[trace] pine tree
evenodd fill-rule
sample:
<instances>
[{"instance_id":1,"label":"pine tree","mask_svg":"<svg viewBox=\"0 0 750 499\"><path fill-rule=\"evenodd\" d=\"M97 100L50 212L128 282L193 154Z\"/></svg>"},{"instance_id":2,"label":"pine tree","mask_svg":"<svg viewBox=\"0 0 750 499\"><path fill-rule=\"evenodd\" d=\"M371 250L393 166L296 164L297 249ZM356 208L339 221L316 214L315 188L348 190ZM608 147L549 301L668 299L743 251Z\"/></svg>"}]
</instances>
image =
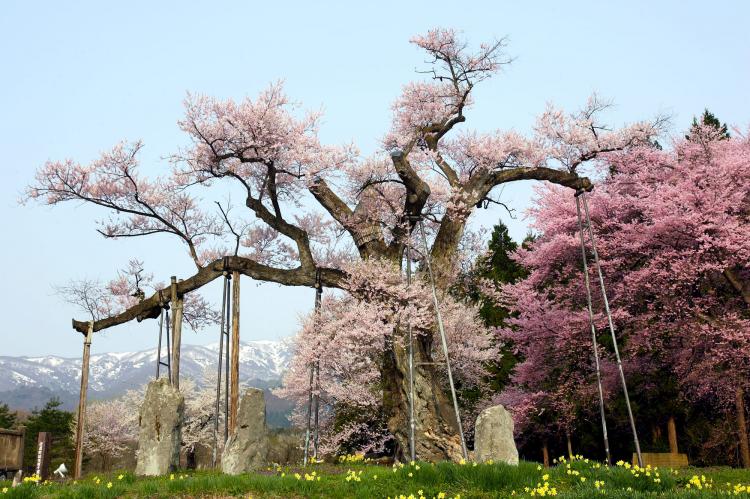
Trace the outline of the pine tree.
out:
<instances>
[{"instance_id":1,"label":"pine tree","mask_svg":"<svg viewBox=\"0 0 750 499\"><path fill-rule=\"evenodd\" d=\"M722 124L718 118L706 108L699 122L696 116L694 117L689 133L685 137L686 139L694 142L698 141L706 135L707 131L711 137L704 137L711 140L725 140L730 138L726 123Z\"/></svg>"},{"instance_id":2,"label":"pine tree","mask_svg":"<svg viewBox=\"0 0 750 499\"><path fill-rule=\"evenodd\" d=\"M50 463L53 468L64 462L71 469L73 464L74 450L71 431L71 425L73 418L73 413L59 409L62 403L58 398L52 397L41 410L35 409L26 422L26 430L24 460L25 467L30 471L35 466L38 434L42 432L52 433L52 444L50 450Z\"/></svg>"},{"instance_id":3,"label":"pine tree","mask_svg":"<svg viewBox=\"0 0 750 499\"><path fill-rule=\"evenodd\" d=\"M0 406L0 428L9 429L13 428L17 422L17 415L15 412L11 412L7 404L3 403Z\"/></svg>"},{"instance_id":4,"label":"pine tree","mask_svg":"<svg viewBox=\"0 0 750 499\"><path fill-rule=\"evenodd\" d=\"M504 307L497 305L494 301L483 296L476 283L484 280L488 280L498 285L503 284L514 283L526 277L527 271L510 257L518 249L518 244L509 236L507 227L500 221L494 227L488 246L488 252L478 258L470 275L461 281L469 283L467 288L454 289L455 294L480 304L480 315L485 324L489 327L499 327L504 325L506 320L512 312ZM510 374L518 359L513 353L512 345L504 345L501 349L501 358L487 366L489 382L493 391L499 392L508 383ZM533 241L533 235L529 234L522 244ZM471 395L464 393L466 399L472 399Z\"/></svg>"}]
</instances>

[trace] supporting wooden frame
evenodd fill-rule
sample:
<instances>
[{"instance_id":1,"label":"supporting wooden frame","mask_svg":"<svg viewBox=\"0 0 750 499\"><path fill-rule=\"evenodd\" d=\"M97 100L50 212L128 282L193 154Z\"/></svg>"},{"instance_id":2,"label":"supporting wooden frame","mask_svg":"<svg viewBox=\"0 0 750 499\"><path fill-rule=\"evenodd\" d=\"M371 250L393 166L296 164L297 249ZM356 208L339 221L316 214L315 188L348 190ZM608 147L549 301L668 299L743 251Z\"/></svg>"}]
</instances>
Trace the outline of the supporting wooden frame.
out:
<instances>
[{"instance_id":1,"label":"supporting wooden frame","mask_svg":"<svg viewBox=\"0 0 750 499\"><path fill-rule=\"evenodd\" d=\"M75 451L74 479L80 479L82 471L83 445L83 439L84 433L87 391L88 384L91 342L93 334L94 322L90 321L88 330L84 339L84 343L82 359L81 380L76 430Z\"/></svg>"},{"instance_id":2,"label":"supporting wooden frame","mask_svg":"<svg viewBox=\"0 0 750 499\"><path fill-rule=\"evenodd\" d=\"M171 300L173 312L172 315L172 335L171 376L171 384L179 390L180 362L182 321L183 317L183 297L177 293L177 280L175 276L171 276Z\"/></svg>"},{"instance_id":3,"label":"supporting wooden frame","mask_svg":"<svg viewBox=\"0 0 750 499\"><path fill-rule=\"evenodd\" d=\"M240 275L238 271L233 271L232 276L232 311L231 334L231 355L229 367L230 377L230 403L228 419L228 427L230 435L235 430L237 423L237 418L239 402L239 364L240 342Z\"/></svg>"}]
</instances>

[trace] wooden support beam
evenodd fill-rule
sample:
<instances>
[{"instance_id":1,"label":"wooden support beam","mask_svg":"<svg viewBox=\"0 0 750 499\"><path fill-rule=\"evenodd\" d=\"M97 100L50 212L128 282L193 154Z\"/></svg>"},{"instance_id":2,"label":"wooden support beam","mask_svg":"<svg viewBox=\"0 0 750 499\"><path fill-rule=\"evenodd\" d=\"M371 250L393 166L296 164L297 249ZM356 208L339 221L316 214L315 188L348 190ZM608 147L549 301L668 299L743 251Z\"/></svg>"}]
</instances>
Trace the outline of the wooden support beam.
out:
<instances>
[{"instance_id":1,"label":"wooden support beam","mask_svg":"<svg viewBox=\"0 0 750 499\"><path fill-rule=\"evenodd\" d=\"M670 453L675 454L679 452L678 448L676 426L674 416L670 416L667 423L668 431L668 437Z\"/></svg>"},{"instance_id":2,"label":"wooden support beam","mask_svg":"<svg viewBox=\"0 0 750 499\"><path fill-rule=\"evenodd\" d=\"M93 335L94 324L91 320L86 336L84 338L84 343L81 372L81 381L77 419L75 447L74 479L80 479L82 471L83 443L85 420L86 404L89 370L91 340Z\"/></svg>"},{"instance_id":3,"label":"wooden support beam","mask_svg":"<svg viewBox=\"0 0 750 499\"><path fill-rule=\"evenodd\" d=\"M177 283L177 293L182 296L201 287L222 276L224 272L228 270L235 271L259 281L275 282L285 285L314 287L316 280L316 269L309 269L301 267L293 269L276 269L259 264L247 258L236 256L230 256L215 260L201 269L194 275ZM164 301L169 297L170 287L158 291L133 306L118 314L98 320L94 325L94 332L99 331L134 320L140 321L151 318L158 318ZM339 269L319 268L322 286L340 288L347 275ZM88 321L80 321L73 319L72 323L73 329L85 335L88 327Z\"/></svg>"},{"instance_id":4,"label":"wooden support beam","mask_svg":"<svg viewBox=\"0 0 750 499\"><path fill-rule=\"evenodd\" d=\"M738 387L735 393L736 398L735 402L737 414L737 427L740 450L740 455L741 463L743 468L750 468L750 445L748 442L748 437L745 413L744 392L742 388Z\"/></svg>"},{"instance_id":5,"label":"wooden support beam","mask_svg":"<svg viewBox=\"0 0 750 499\"><path fill-rule=\"evenodd\" d=\"M181 334L183 314L183 298L177 292L177 281L175 276L171 276L171 307L173 311L172 316L172 344L171 367L171 383L175 388L179 389L180 362L181 340Z\"/></svg>"},{"instance_id":6,"label":"wooden support beam","mask_svg":"<svg viewBox=\"0 0 750 499\"><path fill-rule=\"evenodd\" d=\"M240 275L238 271L233 271L232 276L232 325L230 371L230 408L228 422L229 420L229 433L232 434L236 426L239 402L239 362L240 340Z\"/></svg>"}]
</instances>

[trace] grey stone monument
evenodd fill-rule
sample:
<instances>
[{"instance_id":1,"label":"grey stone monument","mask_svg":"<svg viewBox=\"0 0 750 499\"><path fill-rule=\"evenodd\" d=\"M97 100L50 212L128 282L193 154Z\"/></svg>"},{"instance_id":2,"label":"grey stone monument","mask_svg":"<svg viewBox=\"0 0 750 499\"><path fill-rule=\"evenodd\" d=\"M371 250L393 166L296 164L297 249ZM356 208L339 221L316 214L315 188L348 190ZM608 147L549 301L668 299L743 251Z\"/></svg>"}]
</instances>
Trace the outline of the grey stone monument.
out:
<instances>
[{"instance_id":1,"label":"grey stone monument","mask_svg":"<svg viewBox=\"0 0 750 499\"><path fill-rule=\"evenodd\" d=\"M486 409L480 413L476 421L475 430L475 459L479 462L485 462L491 460L495 462L504 462L510 464L517 465L519 460L518 453L513 437L514 425L511 415L501 404Z\"/></svg>"},{"instance_id":2,"label":"grey stone monument","mask_svg":"<svg viewBox=\"0 0 750 499\"><path fill-rule=\"evenodd\" d=\"M222 455L222 471L227 474L235 475L258 469L265 464L268 453L268 440L266 426L265 403L263 390L250 388L245 390L241 400L234 432L230 435Z\"/></svg>"},{"instance_id":3,"label":"grey stone monument","mask_svg":"<svg viewBox=\"0 0 750 499\"><path fill-rule=\"evenodd\" d=\"M184 398L180 392L172 386L167 378L160 378L149 383L144 400L139 413L139 432L136 474L156 476L165 474L176 469L179 465L179 458L181 438L181 431L184 415Z\"/></svg>"}]
</instances>

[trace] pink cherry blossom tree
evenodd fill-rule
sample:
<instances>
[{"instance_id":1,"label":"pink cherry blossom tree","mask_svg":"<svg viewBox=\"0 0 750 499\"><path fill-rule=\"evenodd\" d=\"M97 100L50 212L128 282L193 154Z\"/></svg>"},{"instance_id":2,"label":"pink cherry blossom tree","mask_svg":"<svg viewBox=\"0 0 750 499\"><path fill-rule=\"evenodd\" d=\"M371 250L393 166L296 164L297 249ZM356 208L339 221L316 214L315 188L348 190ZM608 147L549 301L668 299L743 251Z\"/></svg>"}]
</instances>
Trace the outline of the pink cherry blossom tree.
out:
<instances>
[{"instance_id":1,"label":"pink cherry blossom tree","mask_svg":"<svg viewBox=\"0 0 750 499\"><path fill-rule=\"evenodd\" d=\"M645 147L606 154L598 165L606 178L589 197L592 222L628 376L646 380L633 389L642 398L672 380L678 387L680 397L692 404L706 404L721 413L732 407L744 465L748 466L747 431L743 423L750 365L744 352L748 348L750 271L750 234L747 230L750 212L750 142L741 133L730 139L699 127L692 130L688 140L677 140L669 150ZM534 417L543 411L553 412L557 424L570 429L582 407L596 407L593 364L589 359L591 344L585 305L576 209L571 194L556 187L542 187L531 213L540 237L516 256L531 272L527 280L494 292L495 299L518 310L518 314L500 334L515 344L524 358L514 373L514 386L499 398L514 407L521 431L539 431ZM618 389L613 377L610 348L601 341L605 390L610 398ZM606 319L602 314L603 307L599 293L593 295L597 329L605 330Z\"/></svg>"},{"instance_id":2,"label":"pink cherry blossom tree","mask_svg":"<svg viewBox=\"0 0 750 499\"><path fill-rule=\"evenodd\" d=\"M135 448L138 436L138 407L142 399L142 394L130 389L126 394L119 398L103 401L96 401L87 405L86 412L83 446L85 454L90 457L95 456L101 460L102 469L107 470L111 469L113 461ZM72 421L72 430L75 435L76 420Z\"/></svg>"},{"instance_id":3,"label":"pink cherry blossom tree","mask_svg":"<svg viewBox=\"0 0 750 499\"><path fill-rule=\"evenodd\" d=\"M137 448L139 426L138 419L146 388L144 385L136 390L129 390L121 396L113 399L89 402L86 412L84 439L84 451L86 455L99 457L105 470L110 468L114 460ZM185 412L181 435L181 450L187 457L188 465L194 461L195 452L198 447L212 448L214 441L214 433L216 385L216 375L211 368L203 373L200 383L191 378L185 378L181 384L180 389L185 398ZM223 433L217 437L219 457L223 448ZM223 406L220 406L219 416L220 426L225 420ZM75 434L76 421L72 422L72 430Z\"/></svg>"},{"instance_id":4,"label":"pink cherry blossom tree","mask_svg":"<svg viewBox=\"0 0 750 499\"><path fill-rule=\"evenodd\" d=\"M392 124L383 137L381 149L370 157L361 157L354 146L326 146L319 141L320 113L306 113L285 95L281 83L272 84L255 99L225 100L190 94L185 101L185 118L178 123L191 142L172 156L172 173L162 178L142 174L138 159L141 142L122 143L87 166L70 160L48 162L37 173L27 197L49 204L80 200L102 207L110 216L101 220L99 230L107 238L137 237L160 233L171 234L186 248L197 272L176 285L179 296L187 295L231 269L258 280L313 287L319 279L324 287L346 289L351 280L345 264L358 261L371 262L373 275L378 275L382 260L399 268L407 242L419 218L424 219L429 238L429 257L433 260L439 289L447 290L455 273L467 221L478 204L491 202L494 187L514 180L535 179L570 188L591 188L589 180L577 174L579 167L603 154L647 143L657 131L658 122L641 122L618 129L607 127L601 119L602 102L593 97L580 112L567 114L550 106L542 115L531 137L504 131L482 133L459 130L473 104L473 87L498 72L508 61L502 39L473 49L451 29L435 29L411 41L429 57L421 80L407 84L393 106ZM431 428L423 439L423 459L459 458L455 424L444 409L449 405L432 362L429 335L421 335L416 354L416 382L421 385L418 404ZM395 340L387 344L379 370L386 424L403 449L406 417L406 359ZM228 182L243 190L245 211L240 214L223 207L215 214L195 193ZM160 312L160 291L121 311L97 319L95 332L135 319L153 318ZM85 331L85 321L75 321L76 330ZM373 297L361 292L359 300L370 301Z\"/></svg>"}]
</instances>

